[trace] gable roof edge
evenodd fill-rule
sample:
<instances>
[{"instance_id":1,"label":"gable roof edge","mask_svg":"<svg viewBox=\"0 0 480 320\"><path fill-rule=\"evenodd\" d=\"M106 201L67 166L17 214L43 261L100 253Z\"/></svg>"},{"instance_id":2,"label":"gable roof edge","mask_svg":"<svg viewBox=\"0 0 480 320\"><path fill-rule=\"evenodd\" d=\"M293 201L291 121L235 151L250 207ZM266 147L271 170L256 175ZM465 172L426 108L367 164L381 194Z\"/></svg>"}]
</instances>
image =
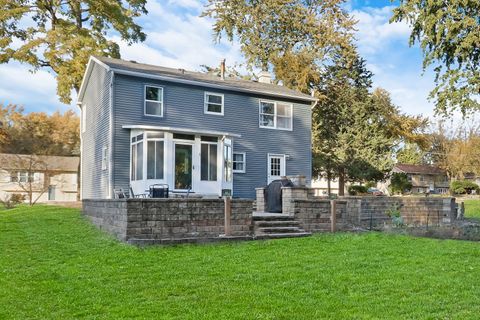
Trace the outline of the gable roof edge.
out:
<instances>
[{"instance_id":1,"label":"gable roof edge","mask_svg":"<svg viewBox=\"0 0 480 320\"><path fill-rule=\"evenodd\" d=\"M96 63L104 68L107 72L110 71L110 67L108 65L101 61L97 58L93 56L90 56L88 63L83 76L77 99L77 105L81 105L85 92L87 84L90 78L91 72L92 72L94 63Z\"/></svg>"}]
</instances>

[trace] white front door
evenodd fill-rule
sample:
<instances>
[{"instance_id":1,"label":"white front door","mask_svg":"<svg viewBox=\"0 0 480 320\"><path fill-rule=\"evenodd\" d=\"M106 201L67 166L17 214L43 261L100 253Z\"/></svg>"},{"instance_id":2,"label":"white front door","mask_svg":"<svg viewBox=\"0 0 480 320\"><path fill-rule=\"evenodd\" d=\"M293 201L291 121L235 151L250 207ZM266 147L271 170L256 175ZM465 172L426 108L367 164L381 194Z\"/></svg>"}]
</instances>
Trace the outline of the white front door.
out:
<instances>
[{"instance_id":1,"label":"white front door","mask_svg":"<svg viewBox=\"0 0 480 320\"><path fill-rule=\"evenodd\" d=\"M267 182L268 184L274 180L280 179L281 177L286 175L285 164L285 155L277 154L268 154L267 175Z\"/></svg>"}]
</instances>

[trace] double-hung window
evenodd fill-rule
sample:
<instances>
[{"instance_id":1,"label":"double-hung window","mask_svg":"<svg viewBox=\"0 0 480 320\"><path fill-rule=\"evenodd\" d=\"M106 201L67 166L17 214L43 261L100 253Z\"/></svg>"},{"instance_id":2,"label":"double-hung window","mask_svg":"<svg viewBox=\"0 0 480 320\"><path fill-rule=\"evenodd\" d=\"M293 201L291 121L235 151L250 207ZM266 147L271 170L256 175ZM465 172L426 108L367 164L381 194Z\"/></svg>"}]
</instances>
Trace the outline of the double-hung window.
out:
<instances>
[{"instance_id":1,"label":"double-hung window","mask_svg":"<svg viewBox=\"0 0 480 320\"><path fill-rule=\"evenodd\" d=\"M246 171L246 153L244 152L234 152L233 155L233 172L236 173L245 173Z\"/></svg>"},{"instance_id":2,"label":"double-hung window","mask_svg":"<svg viewBox=\"0 0 480 320\"><path fill-rule=\"evenodd\" d=\"M147 179L164 179L164 154L165 156L164 147L164 132L148 132L147 135Z\"/></svg>"},{"instance_id":3,"label":"double-hung window","mask_svg":"<svg viewBox=\"0 0 480 320\"><path fill-rule=\"evenodd\" d=\"M143 133L136 136L132 137L131 144L131 180L134 181L143 179L143 141L144 135Z\"/></svg>"},{"instance_id":4,"label":"double-hung window","mask_svg":"<svg viewBox=\"0 0 480 320\"><path fill-rule=\"evenodd\" d=\"M204 111L205 114L223 115L224 113L224 95L220 94L205 92Z\"/></svg>"},{"instance_id":5,"label":"double-hung window","mask_svg":"<svg viewBox=\"0 0 480 320\"><path fill-rule=\"evenodd\" d=\"M293 105L288 103L278 102L264 101L260 101L259 112L259 126L262 128L268 128L284 130L292 130L293 124Z\"/></svg>"},{"instance_id":6,"label":"double-hung window","mask_svg":"<svg viewBox=\"0 0 480 320\"><path fill-rule=\"evenodd\" d=\"M163 88L147 85L145 87L145 100L144 111L145 115L152 116L163 117Z\"/></svg>"},{"instance_id":7,"label":"double-hung window","mask_svg":"<svg viewBox=\"0 0 480 320\"><path fill-rule=\"evenodd\" d=\"M217 164L218 142L218 138L214 137L201 137L201 181L217 181Z\"/></svg>"}]
</instances>

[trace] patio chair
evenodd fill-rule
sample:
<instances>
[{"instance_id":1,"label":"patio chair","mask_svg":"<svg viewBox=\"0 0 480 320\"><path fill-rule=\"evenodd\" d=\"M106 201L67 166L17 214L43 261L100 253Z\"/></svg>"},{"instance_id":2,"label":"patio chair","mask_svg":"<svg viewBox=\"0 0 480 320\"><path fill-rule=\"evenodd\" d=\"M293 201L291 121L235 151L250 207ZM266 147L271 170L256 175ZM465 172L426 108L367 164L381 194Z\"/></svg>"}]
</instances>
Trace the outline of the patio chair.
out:
<instances>
[{"instance_id":1,"label":"patio chair","mask_svg":"<svg viewBox=\"0 0 480 320\"><path fill-rule=\"evenodd\" d=\"M129 198L129 194L122 189L121 188L119 189L114 189L114 198L117 199L125 199Z\"/></svg>"},{"instance_id":2,"label":"patio chair","mask_svg":"<svg viewBox=\"0 0 480 320\"><path fill-rule=\"evenodd\" d=\"M132 186L129 187L131 197L134 198L147 198L149 197L149 193L145 193L135 194L133 190Z\"/></svg>"}]
</instances>

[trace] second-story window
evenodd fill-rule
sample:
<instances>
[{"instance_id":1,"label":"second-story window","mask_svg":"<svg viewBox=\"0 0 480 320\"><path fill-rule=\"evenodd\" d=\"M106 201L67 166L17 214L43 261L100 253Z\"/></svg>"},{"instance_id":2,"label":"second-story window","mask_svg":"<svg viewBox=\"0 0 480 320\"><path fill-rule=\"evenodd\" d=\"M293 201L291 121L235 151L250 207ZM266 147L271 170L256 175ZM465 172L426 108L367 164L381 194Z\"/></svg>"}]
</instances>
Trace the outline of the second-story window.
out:
<instances>
[{"instance_id":1,"label":"second-story window","mask_svg":"<svg viewBox=\"0 0 480 320\"><path fill-rule=\"evenodd\" d=\"M145 115L152 116L163 117L163 88L159 87L150 86L146 85L145 88L145 102L144 111Z\"/></svg>"},{"instance_id":2,"label":"second-story window","mask_svg":"<svg viewBox=\"0 0 480 320\"><path fill-rule=\"evenodd\" d=\"M285 130L292 130L293 110L293 105L288 103L276 102L264 101L260 101L259 118L259 126L262 128L269 128Z\"/></svg>"},{"instance_id":3,"label":"second-story window","mask_svg":"<svg viewBox=\"0 0 480 320\"><path fill-rule=\"evenodd\" d=\"M205 92L204 111L204 113L208 114L223 115L224 113L224 98L223 94L217 94L213 93Z\"/></svg>"}]
</instances>

